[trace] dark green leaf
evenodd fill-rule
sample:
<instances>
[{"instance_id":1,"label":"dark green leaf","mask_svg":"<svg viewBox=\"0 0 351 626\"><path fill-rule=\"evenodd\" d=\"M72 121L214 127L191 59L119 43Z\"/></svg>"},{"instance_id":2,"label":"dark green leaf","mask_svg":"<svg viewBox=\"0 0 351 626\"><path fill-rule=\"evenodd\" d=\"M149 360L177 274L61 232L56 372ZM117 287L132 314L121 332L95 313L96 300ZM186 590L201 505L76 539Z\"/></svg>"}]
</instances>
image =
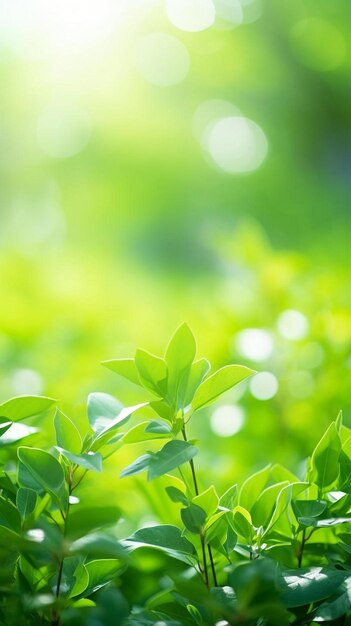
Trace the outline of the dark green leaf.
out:
<instances>
[{"instance_id":1,"label":"dark green leaf","mask_svg":"<svg viewBox=\"0 0 351 626\"><path fill-rule=\"evenodd\" d=\"M20 487L17 492L16 499L16 504L19 512L23 520L27 519L31 515L35 509L37 502L38 497L36 492L32 489L24 487Z\"/></svg>"},{"instance_id":2,"label":"dark green leaf","mask_svg":"<svg viewBox=\"0 0 351 626\"><path fill-rule=\"evenodd\" d=\"M20 532L21 528L21 520L20 515L18 511L14 505L10 501L0 497L0 526L2 526L18 533Z\"/></svg>"},{"instance_id":3,"label":"dark green leaf","mask_svg":"<svg viewBox=\"0 0 351 626\"><path fill-rule=\"evenodd\" d=\"M195 534L199 534L205 523L206 519L206 512L200 507L194 504L190 504L187 508L181 509L181 518L187 530Z\"/></svg>"},{"instance_id":4,"label":"dark green leaf","mask_svg":"<svg viewBox=\"0 0 351 626\"><path fill-rule=\"evenodd\" d=\"M295 607L307 605L313 602L318 602L332 595L342 584L345 579L345 572L332 568L313 567L297 570L284 570L278 579L278 583L281 591L284 604L288 607Z\"/></svg>"},{"instance_id":5,"label":"dark green leaf","mask_svg":"<svg viewBox=\"0 0 351 626\"><path fill-rule=\"evenodd\" d=\"M186 495L185 493L184 493L179 489L173 486L168 486L167 488L166 486L166 491L173 502L180 503L187 505L189 504L189 500Z\"/></svg>"},{"instance_id":6,"label":"dark green leaf","mask_svg":"<svg viewBox=\"0 0 351 626\"><path fill-rule=\"evenodd\" d=\"M197 454L198 450L196 447L185 441L179 440L174 440L169 442L158 452L151 455L148 464L148 480L151 480L167 473L192 459Z\"/></svg>"},{"instance_id":7,"label":"dark green leaf","mask_svg":"<svg viewBox=\"0 0 351 626\"><path fill-rule=\"evenodd\" d=\"M65 478L63 469L58 461L50 454L37 448L21 447L18 450L18 457L36 483L40 485L42 489L50 494L53 498L57 500L59 504L65 506L67 502L67 493L65 487Z\"/></svg>"},{"instance_id":8,"label":"dark green leaf","mask_svg":"<svg viewBox=\"0 0 351 626\"><path fill-rule=\"evenodd\" d=\"M194 557L196 553L194 546L183 536L179 528L171 525L159 525L146 528L137 531L126 541L127 545L138 547L153 547L164 551L173 556L181 554Z\"/></svg>"},{"instance_id":9,"label":"dark green leaf","mask_svg":"<svg viewBox=\"0 0 351 626\"><path fill-rule=\"evenodd\" d=\"M74 464L86 468L84 469L100 472L102 471L102 455L99 453L74 454L62 448L58 448L61 453L70 461Z\"/></svg>"}]
</instances>

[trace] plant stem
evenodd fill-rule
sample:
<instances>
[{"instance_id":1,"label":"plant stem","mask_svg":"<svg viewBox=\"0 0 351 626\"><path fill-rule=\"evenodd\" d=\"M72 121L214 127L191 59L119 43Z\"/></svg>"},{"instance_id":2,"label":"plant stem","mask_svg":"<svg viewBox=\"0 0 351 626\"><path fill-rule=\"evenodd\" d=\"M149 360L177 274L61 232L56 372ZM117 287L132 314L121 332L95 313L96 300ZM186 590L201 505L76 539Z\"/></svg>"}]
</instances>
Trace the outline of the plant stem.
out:
<instances>
[{"instance_id":1,"label":"plant stem","mask_svg":"<svg viewBox=\"0 0 351 626\"><path fill-rule=\"evenodd\" d=\"M204 576L204 581L207 588L209 588L209 583L207 567L206 546L205 537L202 529L200 535L203 560ZM195 467L193 459L190 459L189 463L191 470L192 477L194 486L195 496L199 495L199 492L196 474ZM217 580L212 552L210 545L207 545L211 568L213 577L214 585L217 586ZM182 433L184 441L188 441L187 440L186 430L184 425L182 429Z\"/></svg>"},{"instance_id":2,"label":"plant stem","mask_svg":"<svg viewBox=\"0 0 351 626\"><path fill-rule=\"evenodd\" d=\"M302 537L301 546L298 553L298 567L300 568L302 564L303 553L305 545L306 539L306 528L304 528L302 532Z\"/></svg>"}]
</instances>

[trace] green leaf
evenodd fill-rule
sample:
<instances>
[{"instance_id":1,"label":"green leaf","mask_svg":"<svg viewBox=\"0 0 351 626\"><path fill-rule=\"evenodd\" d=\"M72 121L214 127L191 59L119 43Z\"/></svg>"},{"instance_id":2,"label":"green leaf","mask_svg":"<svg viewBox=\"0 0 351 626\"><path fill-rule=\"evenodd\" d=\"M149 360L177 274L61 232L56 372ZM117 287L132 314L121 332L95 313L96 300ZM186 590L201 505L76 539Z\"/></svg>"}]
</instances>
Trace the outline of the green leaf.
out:
<instances>
[{"instance_id":1,"label":"green leaf","mask_svg":"<svg viewBox=\"0 0 351 626\"><path fill-rule=\"evenodd\" d=\"M76 568L74 572L74 582L70 590L69 594L69 598L73 598L84 593L87 588L89 584L89 574L84 563L79 563ZM67 558L64 560L67 561Z\"/></svg>"},{"instance_id":2,"label":"green leaf","mask_svg":"<svg viewBox=\"0 0 351 626\"><path fill-rule=\"evenodd\" d=\"M349 516L347 517L342 517L324 518L320 519L312 517L308 518L300 517L298 519L299 523L303 526L319 528L327 528L342 524L351 522L351 517Z\"/></svg>"},{"instance_id":3,"label":"green leaf","mask_svg":"<svg viewBox=\"0 0 351 626\"><path fill-rule=\"evenodd\" d=\"M235 532L242 536L245 540L251 543L253 530L252 521L250 513L243 507L238 505L234 509L233 524Z\"/></svg>"},{"instance_id":4,"label":"green leaf","mask_svg":"<svg viewBox=\"0 0 351 626\"><path fill-rule=\"evenodd\" d=\"M64 449L66 449L73 453L78 454L82 451L82 440L79 432L72 420L58 409L57 408L54 419L54 423L57 445Z\"/></svg>"},{"instance_id":5,"label":"green leaf","mask_svg":"<svg viewBox=\"0 0 351 626\"><path fill-rule=\"evenodd\" d=\"M150 457L148 465L148 480L151 480L169 472L192 459L198 453L198 448L185 441L179 440L172 440L165 445L160 451L153 454Z\"/></svg>"},{"instance_id":6,"label":"green leaf","mask_svg":"<svg viewBox=\"0 0 351 626\"><path fill-rule=\"evenodd\" d=\"M236 365L229 365L224 367L223 367L207 378L202 382L195 393L192 403L192 410L195 411L215 401L222 394L250 376L256 373L255 371L244 366Z\"/></svg>"},{"instance_id":7,"label":"green leaf","mask_svg":"<svg viewBox=\"0 0 351 626\"><path fill-rule=\"evenodd\" d=\"M123 406L116 398L108 394L100 392L90 393L88 397L87 409L89 422L92 428L95 433L101 433L106 427L110 426L111 422L115 420L117 416L121 413Z\"/></svg>"},{"instance_id":8,"label":"green leaf","mask_svg":"<svg viewBox=\"0 0 351 626\"><path fill-rule=\"evenodd\" d=\"M58 450L70 461L74 464L86 468L84 469L100 472L102 471L102 461L103 459L101 453L92 453L92 452L85 454L74 454L62 448L58 447Z\"/></svg>"},{"instance_id":9,"label":"green leaf","mask_svg":"<svg viewBox=\"0 0 351 626\"><path fill-rule=\"evenodd\" d=\"M312 455L311 463L312 471L312 480L317 484L319 488L323 490L333 484L339 476L339 459L341 448L341 441L334 421L329 427L317 445Z\"/></svg>"},{"instance_id":10,"label":"green leaf","mask_svg":"<svg viewBox=\"0 0 351 626\"><path fill-rule=\"evenodd\" d=\"M255 526L265 526L268 521L272 515L276 502L277 498L283 487L289 485L289 481L285 481L270 486L263 490L254 504L251 510L252 519Z\"/></svg>"},{"instance_id":11,"label":"green leaf","mask_svg":"<svg viewBox=\"0 0 351 626\"><path fill-rule=\"evenodd\" d=\"M101 559L109 558L126 559L128 554L123 545L116 539L104 533L96 532L81 537L72 543L70 547L70 552L73 554L80 554L85 557L90 558L94 557Z\"/></svg>"},{"instance_id":12,"label":"green leaf","mask_svg":"<svg viewBox=\"0 0 351 626\"><path fill-rule=\"evenodd\" d=\"M169 424L166 423L160 420L155 420L151 422L150 422L145 429L145 432L148 433L168 435L172 432L172 429Z\"/></svg>"},{"instance_id":13,"label":"green leaf","mask_svg":"<svg viewBox=\"0 0 351 626\"><path fill-rule=\"evenodd\" d=\"M222 495L219 501L219 506L225 508L229 510L233 509L236 501L237 495L237 485L235 484L228 488L226 492Z\"/></svg>"},{"instance_id":14,"label":"green leaf","mask_svg":"<svg viewBox=\"0 0 351 626\"><path fill-rule=\"evenodd\" d=\"M190 504L189 506L181 510L181 518L187 530L195 534L199 534L205 523L206 519L206 513L201 507L194 504Z\"/></svg>"},{"instance_id":15,"label":"green leaf","mask_svg":"<svg viewBox=\"0 0 351 626\"><path fill-rule=\"evenodd\" d=\"M10 419L12 421L19 421L24 419L42 414L52 407L57 402L54 399L41 396L32 396L20 396L12 398L0 405L0 416Z\"/></svg>"},{"instance_id":16,"label":"green leaf","mask_svg":"<svg viewBox=\"0 0 351 626\"><path fill-rule=\"evenodd\" d=\"M142 529L135 532L125 543L130 546L135 547L152 547L161 550L174 557L181 555L185 555L194 558L196 554L193 544L186 539L182 534L179 528L171 525L158 525Z\"/></svg>"},{"instance_id":17,"label":"green leaf","mask_svg":"<svg viewBox=\"0 0 351 626\"><path fill-rule=\"evenodd\" d=\"M162 400L154 400L156 401L151 401L149 404L152 409L161 417L166 420L171 422L173 421L175 416L175 412L174 408Z\"/></svg>"},{"instance_id":18,"label":"green leaf","mask_svg":"<svg viewBox=\"0 0 351 626\"><path fill-rule=\"evenodd\" d=\"M145 386L147 388L157 395L163 397L167 394L167 383L168 371L166 362L161 358L141 349L137 349L135 357L135 363L141 380Z\"/></svg>"},{"instance_id":19,"label":"green leaf","mask_svg":"<svg viewBox=\"0 0 351 626\"><path fill-rule=\"evenodd\" d=\"M173 399L175 406L178 406L178 394L179 386L182 376L187 376L196 353L196 342L193 333L187 324L183 323L176 331L169 343L166 351L165 358L168 368L168 383L169 391Z\"/></svg>"},{"instance_id":20,"label":"green leaf","mask_svg":"<svg viewBox=\"0 0 351 626\"><path fill-rule=\"evenodd\" d=\"M120 568L120 562L115 559L99 559L86 563L85 565L89 578L89 584L87 589L84 594L84 595L88 596L100 589L113 580L113 579Z\"/></svg>"},{"instance_id":21,"label":"green leaf","mask_svg":"<svg viewBox=\"0 0 351 626\"><path fill-rule=\"evenodd\" d=\"M27 519L34 511L36 506L38 497L36 492L32 489L24 487L20 487L17 492L16 499L16 505L19 512L23 520Z\"/></svg>"},{"instance_id":22,"label":"green leaf","mask_svg":"<svg viewBox=\"0 0 351 626\"><path fill-rule=\"evenodd\" d=\"M12 426L13 422L8 420L8 418L4 417L0 417L0 437Z\"/></svg>"},{"instance_id":23,"label":"green leaf","mask_svg":"<svg viewBox=\"0 0 351 626\"><path fill-rule=\"evenodd\" d=\"M7 528L12 531L19 533L21 530L21 520L20 515L15 506L11 502L0 497L0 526Z\"/></svg>"},{"instance_id":24,"label":"green leaf","mask_svg":"<svg viewBox=\"0 0 351 626\"><path fill-rule=\"evenodd\" d=\"M299 518L316 518L320 516L325 510L327 506L327 502L319 500L293 500L291 504L294 513L297 520L299 521Z\"/></svg>"},{"instance_id":25,"label":"green leaf","mask_svg":"<svg viewBox=\"0 0 351 626\"><path fill-rule=\"evenodd\" d=\"M191 366L190 371L184 382L185 390L181 393L184 395L184 399L183 404L184 408L188 406L191 402L197 389L209 372L211 367L210 363L207 359L203 358L194 362Z\"/></svg>"},{"instance_id":26,"label":"green leaf","mask_svg":"<svg viewBox=\"0 0 351 626\"><path fill-rule=\"evenodd\" d=\"M337 595L332 597L318 607L317 612L313 616L313 621L318 623L325 622L332 622L332 621L347 615L351 608L351 578L347 578L338 590Z\"/></svg>"},{"instance_id":27,"label":"green leaf","mask_svg":"<svg viewBox=\"0 0 351 626\"><path fill-rule=\"evenodd\" d=\"M193 497L193 503L202 508L206 512L207 516L211 516L212 514L216 512L219 504L219 499L215 489L213 485L206 490L197 496Z\"/></svg>"},{"instance_id":28,"label":"green leaf","mask_svg":"<svg viewBox=\"0 0 351 626\"><path fill-rule=\"evenodd\" d=\"M144 454L136 459L133 463L129 465L121 471L120 476L121 478L129 476L136 475L142 472L149 467L149 462L152 454Z\"/></svg>"},{"instance_id":29,"label":"green leaf","mask_svg":"<svg viewBox=\"0 0 351 626\"><path fill-rule=\"evenodd\" d=\"M139 376L138 371L136 367L134 358L129 358L125 359L116 359L103 361L101 364L124 378L137 385L142 386Z\"/></svg>"},{"instance_id":30,"label":"green leaf","mask_svg":"<svg viewBox=\"0 0 351 626\"><path fill-rule=\"evenodd\" d=\"M271 466L269 465L249 477L243 484L240 490L239 497L239 504L248 510L250 510L256 502L259 496L263 490L267 483L270 475Z\"/></svg>"},{"instance_id":31,"label":"green leaf","mask_svg":"<svg viewBox=\"0 0 351 626\"><path fill-rule=\"evenodd\" d=\"M168 486L167 488L166 486L166 491L172 501L176 503L181 503L187 505L189 504L189 500L187 497L185 493L184 493L179 489L173 486Z\"/></svg>"},{"instance_id":32,"label":"green leaf","mask_svg":"<svg viewBox=\"0 0 351 626\"><path fill-rule=\"evenodd\" d=\"M66 531L68 537L73 538L77 538L87 534L98 529L116 525L120 517L120 511L118 507L105 504L107 505L101 506L94 505L88 506L84 505L76 507L71 507L66 525L67 530Z\"/></svg>"},{"instance_id":33,"label":"green leaf","mask_svg":"<svg viewBox=\"0 0 351 626\"><path fill-rule=\"evenodd\" d=\"M166 439L170 437L170 434L165 432L163 433L158 432L158 433L153 432L151 433L146 430L150 422L141 422L132 428L124 434L122 440L124 444L138 443L143 441L147 441L155 439Z\"/></svg>"},{"instance_id":34,"label":"green leaf","mask_svg":"<svg viewBox=\"0 0 351 626\"><path fill-rule=\"evenodd\" d=\"M182 323L175 332L168 345L166 350L165 359L170 371L179 372L189 367L192 363L195 357L196 351L196 340L190 328L187 323Z\"/></svg>"},{"instance_id":35,"label":"green leaf","mask_svg":"<svg viewBox=\"0 0 351 626\"><path fill-rule=\"evenodd\" d=\"M19 447L17 452L19 460L23 463L29 473L36 483L40 485L42 489L50 494L58 502L60 506L66 506L67 502L67 492L65 488L65 478L63 469L59 462L50 454L42 450L35 448L23 447Z\"/></svg>"},{"instance_id":36,"label":"green leaf","mask_svg":"<svg viewBox=\"0 0 351 626\"><path fill-rule=\"evenodd\" d=\"M278 579L278 584L282 594L282 599L286 607L297 607L307 605L313 602L318 602L327 598L336 592L345 579L345 572L333 568L311 567L311 568L283 570Z\"/></svg>"}]
</instances>

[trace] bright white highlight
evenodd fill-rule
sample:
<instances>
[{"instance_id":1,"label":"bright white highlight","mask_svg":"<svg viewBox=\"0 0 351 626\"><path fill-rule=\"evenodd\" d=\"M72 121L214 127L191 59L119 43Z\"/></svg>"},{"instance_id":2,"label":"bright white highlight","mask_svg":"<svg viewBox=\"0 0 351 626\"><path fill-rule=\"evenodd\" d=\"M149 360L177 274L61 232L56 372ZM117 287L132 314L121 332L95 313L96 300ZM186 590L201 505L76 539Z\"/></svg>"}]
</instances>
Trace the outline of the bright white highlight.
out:
<instances>
[{"instance_id":1,"label":"bright white highlight","mask_svg":"<svg viewBox=\"0 0 351 626\"><path fill-rule=\"evenodd\" d=\"M298 311L294 310L285 310L279 317L277 322L277 326L280 334L285 338L291 340L296 340L303 339L307 335L309 328L308 320L303 314Z\"/></svg>"},{"instance_id":2,"label":"bright white highlight","mask_svg":"<svg viewBox=\"0 0 351 626\"><path fill-rule=\"evenodd\" d=\"M221 437L229 437L234 435L242 429L245 421L245 414L243 409L237 405L222 405L216 409L211 416L210 423L212 431L217 435Z\"/></svg>"},{"instance_id":3,"label":"bright white highlight","mask_svg":"<svg viewBox=\"0 0 351 626\"><path fill-rule=\"evenodd\" d=\"M196 32L204 30L208 28L214 23L215 17L215 8L212 0L166 0L166 9L167 15L171 23L180 30L191 32Z\"/></svg>"},{"instance_id":4,"label":"bright white highlight","mask_svg":"<svg viewBox=\"0 0 351 626\"><path fill-rule=\"evenodd\" d=\"M14 372L12 378L12 387L14 395L41 395L43 391L44 385L43 380L39 373L31 369L19 369Z\"/></svg>"},{"instance_id":5,"label":"bright white highlight","mask_svg":"<svg viewBox=\"0 0 351 626\"><path fill-rule=\"evenodd\" d=\"M216 12L217 16L226 22L228 22L231 27L240 25L243 21L243 11L241 2L238 0L214 0Z\"/></svg>"},{"instance_id":6,"label":"bright white highlight","mask_svg":"<svg viewBox=\"0 0 351 626\"><path fill-rule=\"evenodd\" d=\"M45 538L45 534L43 530L41 529L32 529L27 531L27 538L37 543L39 543L43 542Z\"/></svg>"},{"instance_id":7,"label":"bright white highlight","mask_svg":"<svg viewBox=\"0 0 351 626\"><path fill-rule=\"evenodd\" d=\"M84 111L72 106L52 103L42 113L38 122L37 134L38 142L43 151L50 156L58 158L65 158L73 156L81 151L87 144L91 135L90 121L88 115Z\"/></svg>"},{"instance_id":8,"label":"bright white highlight","mask_svg":"<svg viewBox=\"0 0 351 626\"><path fill-rule=\"evenodd\" d=\"M275 396L278 390L279 385L276 377L270 372L260 372L251 379L249 383L249 388L251 393L256 399L261 400L268 400Z\"/></svg>"},{"instance_id":9,"label":"bright white highlight","mask_svg":"<svg viewBox=\"0 0 351 626\"><path fill-rule=\"evenodd\" d=\"M266 157L268 152L268 141L262 129L254 122L244 117L236 116L220 119L215 123L209 132L207 140L207 148L214 162L223 170L228 173L238 174L255 171L262 164Z\"/></svg>"},{"instance_id":10,"label":"bright white highlight","mask_svg":"<svg viewBox=\"0 0 351 626\"><path fill-rule=\"evenodd\" d=\"M206 148L208 135L214 123L218 121L218 119L228 117L241 115L239 109L229 101L218 99L211 100L205 101L199 105L194 114L192 122L192 126L194 134L204 148Z\"/></svg>"},{"instance_id":11,"label":"bright white highlight","mask_svg":"<svg viewBox=\"0 0 351 626\"><path fill-rule=\"evenodd\" d=\"M251 360L258 362L262 362L268 359L273 354L274 346L272 336L268 331L261 329L245 329L239 333L236 338L236 347L240 355Z\"/></svg>"},{"instance_id":12,"label":"bright white highlight","mask_svg":"<svg viewBox=\"0 0 351 626\"><path fill-rule=\"evenodd\" d=\"M175 85L183 81L188 73L190 65L190 58L187 49L179 40L172 36L164 33L151 33L144 36L140 41L137 52L137 65L142 75L149 83L160 86L168 86Z\"/></svg>"}]
</instances>

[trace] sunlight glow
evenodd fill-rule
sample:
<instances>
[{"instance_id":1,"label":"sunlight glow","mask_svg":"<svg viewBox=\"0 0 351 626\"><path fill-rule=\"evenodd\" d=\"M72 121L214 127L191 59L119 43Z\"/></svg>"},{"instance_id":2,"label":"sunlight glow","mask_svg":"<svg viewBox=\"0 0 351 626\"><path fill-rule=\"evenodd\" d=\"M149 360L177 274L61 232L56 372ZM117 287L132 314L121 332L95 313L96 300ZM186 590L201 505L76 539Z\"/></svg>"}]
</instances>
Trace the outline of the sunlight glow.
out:
<instances>
[{"instance_id":1,"label":"sunlight glow","mask_svg":"<svg viewBox=\"0 0 351 626\"><path fill-rule=\"evenodd\" d=\"M179 29L190 32L196 32L204 30L208 28L214 23L215 17L215 8L212 0L166 0L166 10L168 18L173 25Z\"/></svg>"},{"instance_id":2,"label":"sunlight glow","mask_svg":"<svg viewBox=\"0 0 351 626\"><path fill-rule=\"evenodd\" d=\"M43 151L50 156L57 158L64 158L71 157L80 152L87 144L91 135L90 119L86 112L79 109L71 105L52 103L44 109L38 121L37 134L38 142Z\"/></svg>"},{"instance_id":3,"label":"sunlight glow","mask_svg":"<svg viewBox=\"0 0 351 626\"><path fill-rule=\"evenodd\" d=\"M138 46L136 62L140 72L147 82L156 85L165 87L175 85L183 81L188 73L190 65L190 58L186 47L176 37L163 33L151 33L144 36L140 41Z\"/></svg>"}]
</instances>

